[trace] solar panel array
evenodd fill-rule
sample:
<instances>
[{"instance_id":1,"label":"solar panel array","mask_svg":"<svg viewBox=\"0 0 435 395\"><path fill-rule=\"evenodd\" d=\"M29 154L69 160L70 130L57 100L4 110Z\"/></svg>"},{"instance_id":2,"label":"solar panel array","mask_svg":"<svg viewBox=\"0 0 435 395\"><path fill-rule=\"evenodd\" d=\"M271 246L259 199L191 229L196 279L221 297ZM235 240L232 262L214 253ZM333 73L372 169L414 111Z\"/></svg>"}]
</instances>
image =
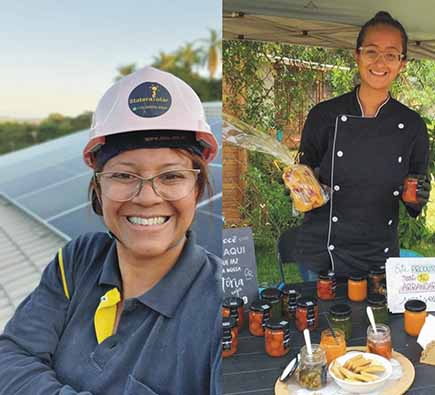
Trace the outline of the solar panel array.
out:
<instances>
[{"instance_id":1,"label":"solar panel array","mask_svg":"<svg viewBox=\"0 0 435 395\"><path fill-rule=\"evenodd\" d=\"M88 139L88 131L86 130L6 155L0 156L0 192L9 200L49 226L66 239L72 239L85 232L107 231L101 219L93 213L87 196L88 186L92 173L82 160L81 152ZM210 166L210 171L213 193L213 197L204 196L198 204L195 221L192 227L197 234L198 242L210 251L221 257L222 201L222 158L220 152L218 156ZM222 127L220 114L221 103L205 104L208 121L217 139L221 142L221 133Z\"/></svg>"}]
</instances>

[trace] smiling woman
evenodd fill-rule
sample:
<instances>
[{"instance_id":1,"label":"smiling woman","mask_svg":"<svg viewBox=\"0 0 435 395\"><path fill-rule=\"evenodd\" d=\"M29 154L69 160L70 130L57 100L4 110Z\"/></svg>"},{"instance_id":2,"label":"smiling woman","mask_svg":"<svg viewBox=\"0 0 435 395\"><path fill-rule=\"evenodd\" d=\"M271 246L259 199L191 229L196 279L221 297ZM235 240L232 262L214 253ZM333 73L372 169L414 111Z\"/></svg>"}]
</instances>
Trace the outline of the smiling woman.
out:
<instances>
[{"instance_id":1,"label":"smiling woman","mask_svg":"<svg viewBox=\"0 0 435 395\"><path fill-rule=\"evenodd\" d=\"M87 234L67 244L45 270L40 285L19 307L0 338L0 394L47 395L95 395L220 394L221 334L221 286L220 282L221 260L196 244L194 234L189 230L194 218L196 205L204 191L209 188L207 165L216 155L218 144L205 120L203 109L199 99L191 88L173 75L151 68L144 68L121 80L107 91L99 103L94 116L90 139L83 152L85 161L94 171L89 190L94 212L104 220L109 233Z\"/></svg>"}]
</instances>

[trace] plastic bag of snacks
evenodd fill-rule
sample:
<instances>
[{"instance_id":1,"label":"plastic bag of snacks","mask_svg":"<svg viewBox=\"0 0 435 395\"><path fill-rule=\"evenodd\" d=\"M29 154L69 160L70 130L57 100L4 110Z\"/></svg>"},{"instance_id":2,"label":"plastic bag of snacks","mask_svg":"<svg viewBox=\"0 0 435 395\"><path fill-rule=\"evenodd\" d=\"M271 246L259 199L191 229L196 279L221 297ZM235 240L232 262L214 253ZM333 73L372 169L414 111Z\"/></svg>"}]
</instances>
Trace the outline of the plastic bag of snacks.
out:
<instances>
[{"instance_id":1,"label":"plastic bag of snacks","mask_svg":"<svg viewBox=\"0 0 435 395\"><path fill-rule=\"evenodd\" d=\"M306 212L323 205L329 200L329 195L327 190L318 181L314 175L312 170L307 166L295 163L295 155L290 152L288 148L280 143L273 137L265 133L261 132L249 125L230 115L223 113L223 141L252 151L256 151L271 155L285 165L283 176L284 183L289 188L294 208L300 212Z\"/></svg>"}]
</instances>

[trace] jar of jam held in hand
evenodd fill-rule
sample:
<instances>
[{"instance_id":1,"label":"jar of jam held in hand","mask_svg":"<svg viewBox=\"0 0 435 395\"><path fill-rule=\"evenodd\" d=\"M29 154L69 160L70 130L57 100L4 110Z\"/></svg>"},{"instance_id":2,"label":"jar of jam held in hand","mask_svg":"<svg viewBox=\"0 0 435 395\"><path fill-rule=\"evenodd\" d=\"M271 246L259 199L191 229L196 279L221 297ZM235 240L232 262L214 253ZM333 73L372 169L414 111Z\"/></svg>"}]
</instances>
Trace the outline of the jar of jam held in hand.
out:
<instances>
[{"instance_id":1,"label":"jar of jam held in hand","mask_svg":"<svg viewBox=\"0 0 435 395\"><path fill-rule=\"evenodd\" d=\"M281 318L281 300L282 294L280 290L276 288L265 288L261 293L261 300L262 300L271 306L270 314L271 318L275 321L279 321Z\"/></svg>"},{"instance_id":2,"label":"jar of jam held in hand","mask_svg":"<svg viewBox=\"0 0 435 395\"><path fill-rule=\"evenodd\" d=\"M291 319L290 313L289 310L289 302L291 299L292 306L294 305L296 306L295 302L298 297L300 297L300 294L293 285L289 284L285 284L283 288L281 289L282 295L282 313L283 317L287 320ZM295 312L295 309L292 311ZM294 314L293 317L294 319Z\"/></svg>"},{"instance_id":3,"label":"jar of jam held in hand","mask_svg":"<svg viewBox=\"0 0 435 395\"><path fill-rule=\"evenodd\" d=\"M367 301L373 312L374 317L376 323L384 324L388 324L389 320L389 317L387 304L386 297L382 295L378 294L369 294ZM367 317L367 322L369 322L368 319Z\"/></svg>"},{"instance_id":4,"label":"jar of jam held in hand","mask_svg":"<svg viewBox=\"0 0 435 395\"><path fill-rule=\"evenodd\" d=\"M317 328L318 324L318 309L317 300L314 298L300 298L297 303L296 316L296 326L299 331L303 331L305 329L313 330Z\"/></svg>"},{"instance_id":5,"label":"jar of jam held in hand","mask_svg":"<svg viewBox=\"0 0 435 395\"><path fill-rule=\"evenodd\" d=\"M281 357L285 355L289 352L290 348L290 344L289 323L283 320L278 322L274 321L268 321L265 326L265 350L268 355L274 357Z\"/></svg>"},{"instance_id":6,"label":"jar of jam held in hand","mask_svg":"<svg viewBox=\"0 0 435 395\"><path fill-rule=\"evenodd\" d=\"M411 336L418 336L424 324L427 315L425 302L418 300L409 300L405 303L404 322L404 329L407 334Z\"/></svg>"},{"instance_id":7,"label":"jar of jam held in hand","mask_svg":"<svg viewBox=\"0 0 435 395\"><path fill-rule=\"evenodd\" d=\"M357 274L352 274L348 280L348 297L350 301L356 302L360 302L364 301L367 297L367 280L365 276Z\"/></svg>"},{"instance_id":8,"label":"jar of jam held in hand","mask_svg":"<svg viewBox=\"0 0 435 395\"><path fill-rule=\"evenodd\" d=\"M223 317L230 317L235 318L238 329L242 329L244 321L244 302L242 298L236 297L228 297L224 299L223 304L222 313Z\"/></svg>"},{"instance_id":9,"label":"jar of jam held in hand","mask_svg":"<svg viewBox=\"0 0 435 395\"><path fill-rule=\"evenodd\" d=\"M238 340L238 333L236 321L233 317L223 317L222 322L223 333L222 336L222 357L225 358L231 356L237 352Z\"/></svg>"},{"instance_id":10,"label":"jar of jam held in hand","mask_svg":"<svg viewBox=\"0 0 435 395\"><path fill-rule=\"evenodd\" d=\"M369 271L368 278L368 294L379 294L386 295L386 282L385 284L386 278L385 265L380 265L372 267Z\"/></svg>"},{"instance_id":11,"label":"jar of jam held in hand","mask_svg":"<svg viewBox=\"0 0 435 395\"><path fill-rule=\"evenodd\" d=\"M252 303L250 307L249 316L249 329L250 333L254 336L264 336L264 330L265 324L269 321L270 317L270 305L262 301L257 300Z\"/></svg>"},{"instance_id":12,"label":"jar of jam held in hand","mask_svg":"<svg viewBox=\"0 0 435 395\"><path fill-rule=\"evenodd\" d=\"M417 204L418 202L417 191L418 181L418 177L416 176L412 176L410 175L405 178L404 182L402 195L402 199L404 202Z\"/></svg>"},{"instance_id":13,"label":"jar of jam held in hand","mask_svg":"<svg viewBox=\"0 0 435 395\"><path fill-rule=\"evenodd\" d=\"M321 335L320 346L325 350L327 362L329 364L335 359L345 354L346 352L346 344L345 335L343 331L338 329L334 330L334 334L330 329L327 329L322 331Z\"/></svg>"},{"instance_id":14,"label":"jar of jam held in hand","mask_svg":"<svg viewBox=\"0 0 435 395\"><path fill-rule=\"evenodd\" d=\"M335 299L336 295L336 280L335 273L331 271L323 271L319 273L317 283L317 297L322 300L331 300Z\"/></svg>"},{"instance_id":15,"label":"jar of jam held in hand","mask_svg":"<svg viewBox=\"0 0 435 395\"><path fill-rule=\"evenodd\" d=\"M336 304L331 307L329 311L329 319L332 326L334 330L342 330L344 333L347 340L351 339L352 329L352 316L351 318L352 311L350 306L346 304Z\"/></svg>"},{"instance_id":16,"label":"jar of jam held in hand","mask_svg":"<svg viewBox=\"0 0 435 395\"><path fill-rule=\"evenodd\" d=\"M307 389L314 390L323 388L327 383L327 364L325 351L319 344L312 344L312 354L308 354L306 346L303 346L300 352L300 361L297 379L300 386Z\"/></svg>"},{"instance_id":17,"label":"jar of jam held in hand","mask_svg":"<svg viewBox=\"0 0 435 395\"><path fill-rule=\"evenodd\" d=\"M377 354L382 356L388 359L392 359L392 343L390 329L387 325L381 324L376 324L377 333L375 334L371 325L367 329L367 344L368 352Z\"/></svg>"}]
</instances>

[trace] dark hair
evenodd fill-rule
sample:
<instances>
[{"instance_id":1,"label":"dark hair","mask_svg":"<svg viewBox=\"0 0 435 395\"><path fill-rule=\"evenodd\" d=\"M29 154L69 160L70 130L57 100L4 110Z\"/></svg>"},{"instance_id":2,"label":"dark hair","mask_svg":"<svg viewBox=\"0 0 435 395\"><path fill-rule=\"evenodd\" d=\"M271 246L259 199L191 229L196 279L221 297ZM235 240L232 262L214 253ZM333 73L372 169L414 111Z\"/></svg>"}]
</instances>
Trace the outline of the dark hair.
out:
<instances>
[{"instance_id":1,"label":"dark hair","mask_svg":"<svg viewBox=\"0 0 435 395\"><path fill-rule=\"evenodd\" d=\"M356 44L356 49L359 53L359 48L361 47L368 29L371 27L379 25L385 25L390 26L396 29L401 33L403 50L402 50L405 60L407 56L407 51L408 37L406 32L404 28L400 22L392 17L388 12L384 11L379 11L376 15L364 24L359 32Z\"/></svg>"},{"instance_id":2,"label":"dark hair","mask_svg":"<svg viewBox=\"0 0 435 395\"><path fill-rule=\"evenodd\" d=\"M198 189L197 202L198 202L206 189L210 198L212 194L211 182L210 184L207 162L203 158L187 149L174 148L178 153L192 160L193 168L201 170L198 176L197 185ZM98 215L102 216L103 214L101 203L101 189L96 179L95 174L103 170L103 165L94 169L94 174L89 184L88 191L88 196L90 200L93 211Z\"/></svg>"}]
</instances>

